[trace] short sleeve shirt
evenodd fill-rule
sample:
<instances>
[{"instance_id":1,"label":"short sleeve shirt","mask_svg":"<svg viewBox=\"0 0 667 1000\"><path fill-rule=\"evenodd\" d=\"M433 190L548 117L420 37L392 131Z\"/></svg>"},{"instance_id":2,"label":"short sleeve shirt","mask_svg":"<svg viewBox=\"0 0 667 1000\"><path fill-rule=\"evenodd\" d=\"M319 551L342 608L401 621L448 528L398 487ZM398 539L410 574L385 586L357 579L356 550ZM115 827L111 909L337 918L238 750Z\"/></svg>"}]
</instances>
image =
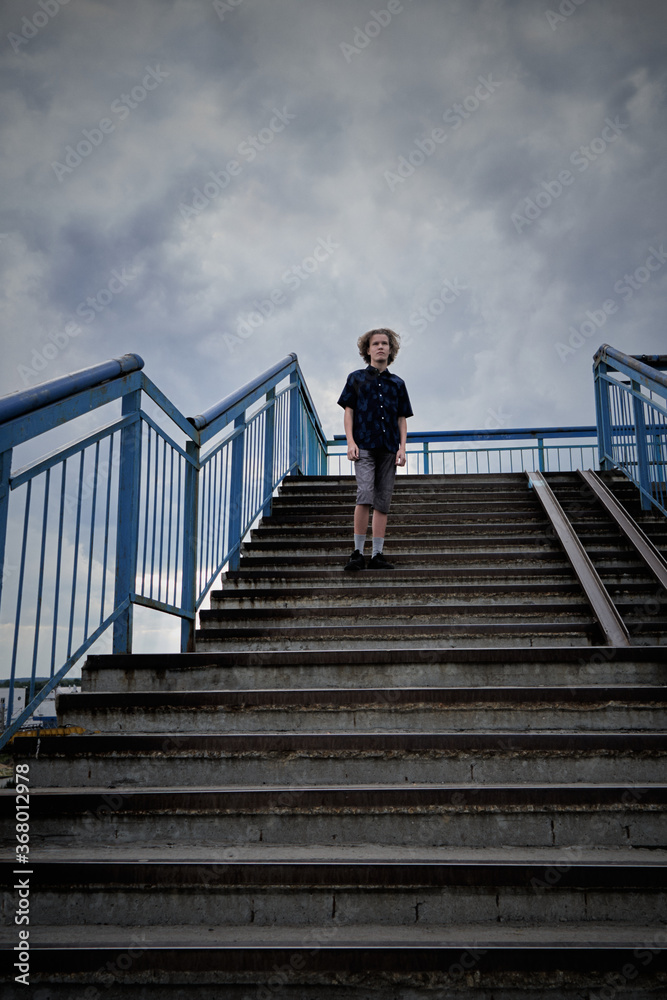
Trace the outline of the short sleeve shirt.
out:
<instances>
[{"instance_id":1,"label":"short sleeve shirt","mask_svg":"<svg viewBox=\"0 0 667 1000\"><path fill-rule=\"evenodd\" d=\"M382 448L396 453L400 445L398 417L411 417L413 413L405 384L402 379L388 370L380 371L369 365L366 369L355 371L349 375L337 404L344 408L351 407L354 411L353 436L358 447L370 450Z\"/></svg>"}]
</instances>

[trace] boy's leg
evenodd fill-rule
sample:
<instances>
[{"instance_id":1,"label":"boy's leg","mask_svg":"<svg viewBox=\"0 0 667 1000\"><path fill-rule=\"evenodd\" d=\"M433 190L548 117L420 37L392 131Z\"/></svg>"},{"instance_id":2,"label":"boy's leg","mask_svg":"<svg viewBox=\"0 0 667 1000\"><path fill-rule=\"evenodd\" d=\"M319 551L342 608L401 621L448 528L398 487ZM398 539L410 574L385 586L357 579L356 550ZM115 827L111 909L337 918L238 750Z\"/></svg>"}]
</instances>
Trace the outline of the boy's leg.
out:
<instances>
[{"instance_id":1,"label":"boy's leg","mask_svg":"<svg viewBox=\"0 0 667 1000\"><path fill-rule=\"evenodd\" d=\"M363 504L356 504L354 514L354 541L355 549L363 554L363 551L369 522L370 506Z\"/></svg>"},{"instance_id":2,"label":"boy's leg","mask_svg":"<svg viewBox=\"0 0 667 1000\"><path fill-rule=\"evenodd\" d=\"M357 484L357 494L354 515L354 549L347 564L344 568L349 571L359 570L364 568L363 550L369 521L370 506L373 500L374 482L374 462L372 454L368 450L360 449L358 458L354 465Z\"/></svg>"},{"instance_id":3,"label":"boy's leg","mask_svg":"<svg viewBox=\"0 0 667 1000\"><path fill-rule=\"evenodd\" d=\"M394 453L387 452L378 456L375 471L373 515L372 529L373 543L371 566L375 568L392 568L390 564L385 561L382 554L389 510L394 484L396 468Z\"/></svg>"},{"instance_id":4,"label":"boy's leg","mask_svg":"<svg viewBox=\"0 0 667 1000\"><path fill-rule=\"evenodd\" d=\"M383 543L386 532L388 514L374 509L372 523L373 553L383 550L380 543L376 548L376 541Z\"/></svg>"}]
</instances>

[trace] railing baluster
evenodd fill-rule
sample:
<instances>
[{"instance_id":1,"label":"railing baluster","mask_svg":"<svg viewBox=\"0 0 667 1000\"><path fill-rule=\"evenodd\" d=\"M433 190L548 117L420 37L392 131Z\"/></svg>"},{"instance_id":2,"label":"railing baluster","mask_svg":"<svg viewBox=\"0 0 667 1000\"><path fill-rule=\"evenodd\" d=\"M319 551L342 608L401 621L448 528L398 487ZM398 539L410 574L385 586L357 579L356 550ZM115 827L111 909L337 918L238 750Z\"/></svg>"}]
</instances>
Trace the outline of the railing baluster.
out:
<instances>
[{"instance_id":1,"label":"railing baluster","mask_svg":"<svg viewBox=\"0 0 667 1000\"><path fill-rule=\"evenodd\" d=\"M152 429L148 424L146 427L147 434L146 447L146 470L147 468L145 490L143 491L144 505L143 530L143 557L141 573L141 592L144 593L146 586L146 582L148 559L149 517L150 502L149 479L148 471L151 467L152 446L151 441Z\"/></svg>"},{"instance_id":2,"label":"railing baluster","mask_svg":"<svg viewBox=\"0 0 667 1000\"><path fill-rule=\"evenodd\" d=\"M24 512L24 520L19 572L18 588L15 619L16 624L13 642L10 672L10 688L8 700L8 721L12 719L13 707L14 682L15 678L22 606L28 531L32 484L29 480L26 490L26 498Z\"/></svg>"},{"instance_id":3,"label":"railing baluster","mask_svg":"<svg viewBox=\"0 0 667 1000\"><path fill-rule=\"evenodd\" d=\"M88 569L84 623L84 629L83 636L85 640L88 636L88 631L90 607L91 596L95 530L96 508L99 468L99 457L100 445L98 441L95 446L95 457L93 475L93 491L91 505L90 533L88 563Z\"/></svg>"},{"instance_id":4,"label":"railing baluster","mask_svg":"<svg viewBox=\"0 0 667 1000\"><path fill-rule=\"evenodd\" d=\"M157 433L156 434L154 457L153 485L152 498L152 515L151 550L150 588L149 595L153 599L155 573L156 550L157 544L157 520L158 498L159 472L159 443Z\"/></svg>"},{"instance_id":5,"label":"railing baluster","mask_svg":"<svg viewBox=\"0 0 667 1000\"><path fill-rule=\"evenodd\" d=\"M116 541L116 575L114 603L117 609L136 591L137 551L139 533L142 433L140 416L141 394L138 389L123 396L122 416L135 418L121 430L118 511ZM130 653L132 648L133 604L131 599L128 607L117 617L113 627L113 650L115 654Z\"/></svg>"},{"instance_id":6,"label":"railing baluster","mask_svg":"<svg viewBox=\"0 0 667 1000\"><path fill-rule=\"evenodd\" d=\"M35 622L35 633L33 645L33 659L31 673L31 681L28 702L34 697L34 679L36 675L37 667L43 593L43 588L47 531L50 489L50 469L46 469L45 477L44 498L41 541Z\"/></svg>"},{"instance_id":7,"label":"railing baluster","mask_svg":"<svg viewBox=\"0 0 667 1000\"><path fill-rule=\"evenodd\" d=\"M76 592L78 573L78 552L80 535L83 481L84 457L85 453L83 450L80 454L77 494L76 514L75 535L73 557L72 586L71 595L67 650L67 658L71 657L74 625L74 620L76 600Z\"/></svg>"},{"instance_id":8,"label":"railing baluster","mask_svg":"<svg viewBox=\"0 0 667 1000\"><path fill-rule=\"evenodd\" d=\"M99 625L104 619L104 613L108 565L109 535L108 526L110 522L111 498L111 491L113 472L114 434L109 436L109 450L105 514L104 523L107 527L104 533L104 540L100 607L100 614Z\"/></svg>"},{"instance_id":9,"label":"railing baluster","mask_svg":"<svg viewBox=\"0 0 667 1000\"><path fill-rule=\"evenodd\" d=\"M62 464L61 492L59 512L58 537L54 599L53 628L50 674L53 677L55 669L60 597L60 586L62 563L62 554L65 500L66 494L67 459Z\"/></svg>"},{"instance_id":10,"label":"railing baluster","mask_svg":"<svg viewBox=\"0 0 667 1000\"><path fill-rule=\"evenodd\" d=\"M186 463L185 468L183 519L183 559L181 601L183 610L192 614L192 618L183 617L181 625L181 652L195 651L195 621L194 616L197 598L196 592L199 500L198 496L200 451L199 441L187 441L186 450L189 459Z\"/></svg>"},{"instance_id":11,"label":"railing baluster","mask_svg":"<svg viewBox=\"0 0 667 1000\"><path fill-rule=\"evenodd\" d=\"M0 452L0 603L2 598L5 569L5 556L10 497L10 480L13 448Z\"/></svg>"}]
</instances>

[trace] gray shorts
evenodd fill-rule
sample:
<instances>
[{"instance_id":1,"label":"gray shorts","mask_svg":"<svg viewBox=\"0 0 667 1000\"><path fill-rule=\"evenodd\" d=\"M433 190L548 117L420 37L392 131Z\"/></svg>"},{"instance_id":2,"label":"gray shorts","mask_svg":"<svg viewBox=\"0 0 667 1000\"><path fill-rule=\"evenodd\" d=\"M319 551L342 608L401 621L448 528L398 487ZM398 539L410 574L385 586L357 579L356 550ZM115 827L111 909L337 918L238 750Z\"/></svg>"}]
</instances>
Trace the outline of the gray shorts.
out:
<instances>
[{"instance_id":1,"label":"gray shorts","mask_svg":"<svg viewBox=\"0 0 667 1000\"><path fill-rule=\"evenodd\" d=\"M359 459L354 463L357 486L356 504L361 505L370 505L381 513L388 513L393 490L396 470L396 453L380 449L367 450L359 448Z\"/></svg>"}]
</instances>

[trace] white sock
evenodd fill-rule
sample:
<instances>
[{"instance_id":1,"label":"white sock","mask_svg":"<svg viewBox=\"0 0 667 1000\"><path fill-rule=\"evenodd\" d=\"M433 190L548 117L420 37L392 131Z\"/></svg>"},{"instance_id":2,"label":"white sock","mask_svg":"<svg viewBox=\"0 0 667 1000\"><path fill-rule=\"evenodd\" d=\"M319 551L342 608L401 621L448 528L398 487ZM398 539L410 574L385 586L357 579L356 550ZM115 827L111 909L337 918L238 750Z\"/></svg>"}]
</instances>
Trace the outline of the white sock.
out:
<instances>
[{"instance_id":1,"label":"white sock","mask_svg":"<svg viewBox=\"0 0 667 1000\"><path fill-rule=\"evenodd\" d=\"M373 537L372 547L372 557L379 553L383 551L384 537Z\"/></svg>"},{"instance_id":2,"label":"white sock","mask_svg":"<svg viewBox=\"0 0 667 1000\"><path fill-rule=\"evenodd\" d=\"M365 534L354 534L354 542L355 550L358 550L362 555L364 548L366 538Z\"/></svg>"}]
</instances>

